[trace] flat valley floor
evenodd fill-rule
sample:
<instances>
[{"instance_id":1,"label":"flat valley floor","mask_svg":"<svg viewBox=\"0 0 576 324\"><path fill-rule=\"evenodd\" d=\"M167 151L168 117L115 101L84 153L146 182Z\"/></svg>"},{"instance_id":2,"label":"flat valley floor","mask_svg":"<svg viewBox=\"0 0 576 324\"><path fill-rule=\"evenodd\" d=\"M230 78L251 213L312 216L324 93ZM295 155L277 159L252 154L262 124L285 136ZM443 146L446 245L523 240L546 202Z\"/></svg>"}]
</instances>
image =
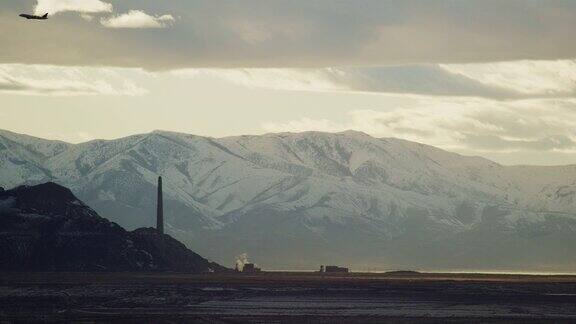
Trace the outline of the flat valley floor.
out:
<instances>
[{"instance_id":1,"label":"flat valley floor","mask_svg":"<svg viewBox=\"0 0 576 324\"><path fill-rule=\"evenodd\" d=\"M576 323L576 276L555 276L391 273L387 274L345 274L323 275L316 273L264 272L256 275L230 274L189 275L185 274L100 273L0 273L0 323L58 322L175 323L417 323L423 322L432 323L525 323L536 322Z\"/></svg>"}]
</instances>

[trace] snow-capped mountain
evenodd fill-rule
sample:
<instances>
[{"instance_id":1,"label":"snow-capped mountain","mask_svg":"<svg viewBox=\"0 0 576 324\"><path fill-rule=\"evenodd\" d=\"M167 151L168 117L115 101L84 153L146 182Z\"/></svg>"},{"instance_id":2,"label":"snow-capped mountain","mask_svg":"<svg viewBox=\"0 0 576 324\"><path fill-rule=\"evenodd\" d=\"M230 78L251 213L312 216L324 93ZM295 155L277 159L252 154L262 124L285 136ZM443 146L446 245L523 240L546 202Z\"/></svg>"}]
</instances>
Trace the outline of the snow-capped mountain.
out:
<instances>
[{"instance_id":1,"label":"snow-capped mountain","mask_svg":"<svg viewBox=\"0 0 576 324\"><path fill-rule=\"evenodd\" d=\"M100 214L129 229L154 225L156 176L163 175L167 230L198 252L224 264L231 264L235 255L246 252L258 263L266 268L314 268L321 264L338 263L359 269L516 270L545 271L570 271L576 268L576 255L572 250L576 243L576 166L541 167L529 166L503 166L483 158L463 156L420 144L393 138L374 138L362 133L350 131L336 134L315 132L212 138L160 131L108 141L98 140L76 145L39 139L3 131L0 135L0 186L8 188L24 183L55 181L71 188L76 195Z\"/></svg>"}]
</instances>

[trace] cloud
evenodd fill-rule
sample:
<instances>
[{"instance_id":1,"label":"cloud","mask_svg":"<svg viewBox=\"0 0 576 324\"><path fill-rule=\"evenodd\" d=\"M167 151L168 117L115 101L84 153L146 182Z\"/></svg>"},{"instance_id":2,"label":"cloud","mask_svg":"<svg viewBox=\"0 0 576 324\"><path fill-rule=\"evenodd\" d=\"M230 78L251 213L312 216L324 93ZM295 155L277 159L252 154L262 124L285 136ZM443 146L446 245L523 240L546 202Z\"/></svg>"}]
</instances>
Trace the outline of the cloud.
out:
<instances>
[{"instance_id":1,"label":"cloud","mask_svg":"<svg viewBox=\"0 0 576 324\"><path fill-rule=\"evenodd\" d=\"M93 13L112 12L113 8L112 4L98 0L38 0L34 10L35 14L41 14L48 13L51 15L61 12L71 11L75 12L88 13Z\"/></svg>"},{"instance_id":2,"label":"cloud","mask_svg":"<svg viewBox=\"0 0 576 324\"><path fill-rule=\"evenodd\" d=\"M127 13L107 18L102 18L100 21L102 25L108 28L131 28L135 29L142 28L142 29L149 28L165 28L176 19L171 15L152 16L140 10L131 10Z\"/></svg>"},{"instance_id":3,"label":"cloud","mask_svg":"<svg viewBox=\"0 0 576 324\"><path fill-rule=\"evenodd\" d=\"M504 102L482 99L414 97L412 103L395 109L383 111L373 110L353 110L342 118L334 117L345 121L305 118L284 122L269 122L261 125L266 132L282 132L321 131L336 132L351 129L365 132L378 137L398 137L465 153L521 153L532 152L537 153L550 152L576 154L576 99L557 100L545 99L538 99Z\"/></svg>"},{"instance_id":4,"label":"cloud","mask_svg":"<svg viewBox=\"0 0 576 324\"><path fill-rule=\"evenodd\" d=\"M470 78L488 86L496 87L525 95L548 96L575 95L576 91L576 60L535 61L523 60L524 61L506 62L500 62L477 64L464 64L442 65L440 66L447 71Z\"/></svg>"},{"instance_id":5,"label":"cloud","mask_svg":"<svg viewBox=\"0 0 576 324\"><path fill-rule=\"evenodd\" d=\"M346 91L350 90L348 86L344 84L339 84L331 78L332 69L282 69L270 68L268 69L189 69L172 71L171 74L177 76L185 78L193 78L203 76L210 76L222 79L240 85L253 88L263 88L279 90L304 91Z\"/></svg>"},{"instance_id":6,"label":"cloud","mask_svg":"<svg viewBox=\"0 0 576 324\"><path fill-rule=\"evenodd\" d=\"M0 92L24 95L78 96L79 95L127 95L132 96L145 94L146 90L136 85L130 78L126 77L116 69L72 68L68 68L49 66L28 66L14 64L10 65L0 65Z\"/></svg>"},{"instance_id":7,"label":"cloud","mask_svg":"<svg viewBox=\"0 0 576 324\"><path fill-rule=\"evenodd\" d=\"M104 28L99 24L63 14L43 25L40 33L37 24L25 24L16 16L24 7L21 0L3 0L0 5L0 30L18 30L0 34L0 43L12 45L0 51L0 63L16 63L136 67L165 70L200 67L241 67L310 68L486 62L517 60L545 60L568 59L576 57L576 44L573 40L573 32L576 28L576 2L561 0L480 0L458 1L449 0L425 1L364 0L361 5L353 1L317 0L270 1L264 0L226 1L200 0L192 1L80 0L40 0L38 10L54 11L111 12L112 4L116 12L123 13L136 8L145 13L178 12L178 23L160 33L147 28L129 34ZM146 20L150 27L169 23L169 15ZM121 22L119 26L141 26L132 20ZM78 41L80 31L83 37L89 36L89 41Z\"/></svg>"},{"instance_id":8,"label":"cloud","mask_svg":"<svg viewBox=\"0 0 576 324\"><path fill-rule=\"evenodd\" d=\"M576 95L576 60L561 60L559 61L521 61L492 63L407 65L382 67L302 69L192 69L176 71L172 74L184 77L194 77L202 75L214 76L243 86L281 90L386 93L410 94L443 96L481 97L502 100L515 100L529 98L572 97Z\"/></svg>"}]
</instances>

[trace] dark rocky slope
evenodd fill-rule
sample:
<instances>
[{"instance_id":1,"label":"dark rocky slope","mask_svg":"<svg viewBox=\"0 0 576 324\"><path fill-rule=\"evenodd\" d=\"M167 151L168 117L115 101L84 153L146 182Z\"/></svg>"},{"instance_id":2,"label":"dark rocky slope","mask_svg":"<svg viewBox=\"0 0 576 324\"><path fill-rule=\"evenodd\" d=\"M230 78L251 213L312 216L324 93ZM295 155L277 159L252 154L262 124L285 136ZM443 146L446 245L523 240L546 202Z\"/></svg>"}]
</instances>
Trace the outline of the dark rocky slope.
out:
<instances>
[{"instance_id":1,"label":"dark rocky slope","mask_svg":"<svg viewBox=\"0 0 576 324\"><path fill-rule=\"evenodd\" d=\"M153 228L143 228L130 232L100 216L73 195L70 190L57 184L51 182L34 186L23 186L10 190L0 190L0 270L53 271L154 271L201 272L226 271L227 269L202 257L186 248L183 244L168 235L160 237Z\"/></svg>"}]
</instances>

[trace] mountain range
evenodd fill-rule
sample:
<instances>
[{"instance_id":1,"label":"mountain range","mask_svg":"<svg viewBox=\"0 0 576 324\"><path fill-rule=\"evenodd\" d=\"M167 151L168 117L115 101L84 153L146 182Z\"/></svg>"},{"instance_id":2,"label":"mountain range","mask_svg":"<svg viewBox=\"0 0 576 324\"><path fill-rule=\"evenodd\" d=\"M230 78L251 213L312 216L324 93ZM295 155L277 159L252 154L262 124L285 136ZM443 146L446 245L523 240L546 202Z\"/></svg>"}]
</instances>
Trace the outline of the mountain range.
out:
<instances>
[{"instance_id":1,"label":"mountain range","mask_svg":"<svg viewBox=\"0 0 576 324\"><path fill-rule=\"evenodd\" d=\"M97 140L76 144L42 139L0 130L0 186L10 188L20 185L54 181L71 189L74 194L101 215L129 230L154 225L155 210L156 178L160 174L164 179L166 231L196 251L220 263L232 265L236 255L247 253L252 260L265 268L280 269L314 269L321 264L341 264L360 270L416 269L421 270L543 271L568 272L576 270L576 254L572 251L576 243L576 166L506 166L478 157L463 156L425 145L395 138L375 138L361 132L324 133L320 132L286 133L215 138L160 131L112 140Z\"/></svg>"}]
</instances>

